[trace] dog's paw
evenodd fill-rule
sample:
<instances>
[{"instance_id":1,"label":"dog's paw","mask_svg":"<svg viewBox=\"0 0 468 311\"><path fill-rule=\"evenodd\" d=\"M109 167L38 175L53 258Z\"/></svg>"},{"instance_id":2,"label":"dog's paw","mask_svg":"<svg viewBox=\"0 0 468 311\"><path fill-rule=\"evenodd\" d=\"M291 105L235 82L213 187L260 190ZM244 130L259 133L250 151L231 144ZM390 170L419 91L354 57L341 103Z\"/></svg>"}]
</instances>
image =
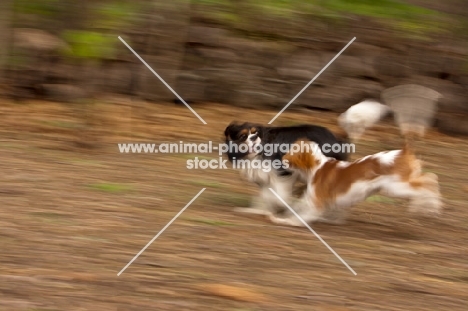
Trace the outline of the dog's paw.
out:
<instances>
[{"instance_id":1,"label":"dog's paw","mask_svg":"<svg viewBox=\"0 0 468 311\"><path fill-rule=\"evenodd\" d=\"M269 214L268 217L271 222L278 225L289 226L297 227L301 227L304 225L299 221L297 221L290 218L284 218L278 217L272 214Z\"/></svg>"},{"instance_id":2,"label":"dog's paw","mask_svg":"<svg viewBox=\"0 0 468 311\"><path fill-rule=\"evenodd\" d=\"M321 218L317 221L319 222L332 225L342 225L346 224L346 219L344 218Z\"/></svg>"},{"instance_id":3,"label":"dog's paw","mask_svg":"<svg viewBox=\"0 0 468 311\"><path fill-rule=\"evenodd\" d=\"M427 197L421 198L411 200L409 206L409 211L414 213L418 213L427 216L431 217L435 217L439 216L442 212L443 208L443 203L441 199L437 197Z\"/></svg>"},{"instance_id":4,"label":"dog's paw","mask_svg":"<svg viewBox=\"0 0 468 311\"><path fill-rule=\"evenodd\" d=\"M270 214L266 211L261 209L253 208L237 207L239 208L234 208L234 210L233 211L237 213L243 213L259 215L268 215Z\"/></svg>"}]
</instances>

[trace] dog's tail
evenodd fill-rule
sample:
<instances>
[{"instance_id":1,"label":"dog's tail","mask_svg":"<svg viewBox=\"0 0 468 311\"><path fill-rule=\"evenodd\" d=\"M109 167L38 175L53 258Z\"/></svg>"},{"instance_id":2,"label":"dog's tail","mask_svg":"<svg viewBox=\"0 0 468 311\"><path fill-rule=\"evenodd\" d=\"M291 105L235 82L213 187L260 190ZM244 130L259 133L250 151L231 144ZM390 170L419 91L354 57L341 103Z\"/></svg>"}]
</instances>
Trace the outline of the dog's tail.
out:
<instances>
[{"instance_id":1,"label":"dog's tail","mask_svg":"<svg viewBox=\"0 0 468 311\"><path fill-rule=\"evenodd\" d=\"M415 138L419 136L415 133L411 132L408 132L404 134L402 132L402 135L404 140L403 149L402 147L403 153L404 154L408 155L411 154L415 154L414 148L414 144Z\"/></svg>"},{"instance_id":2,"label":"dog's tail","mask_svg":"<svg viewBox=\"0 0 468 311\"><path fill-rule=\"evenodd\" d=\"M421 123L413 123L410 121L405 121L397 124L400 130L400 134L403 139L403 147L402 149L404 154L411 155L409 154L415 155L416 141L424 139L428 126ZM396 115L397 118L399 112L397 110ZM429 120L426 120L428 125L430 123Z\"/></svg>"},{"instance_id":3,"label":"dog's tail","mask_svg":"<svg viewBox=\"0 0 468 311\"><path fill-rule=\"evenodd\" d=\"M333 133L337 139L338 140L341 142L347 143L351 142L351 138L348 132L341 127L341 126L337 128L339 129L333 131Z\"/></svg>"},{"instance_id":4,"label":"dog's tail","mask_svg":"<svg viewBox=\"0 0 468 311\"><path fill-rule=\"evenodd\" d=\"M409 126L400 126L400 132L403 139L403 146L402 150L404 154L409 155L416 155L417 151L416 150L418 145L421 145L417 142L421 142L425 137L426 131L428 127L418 125L413 127Z\"/></svg>"},{"instance_id":5,"label":"dog's tail","mask_svg":"<svg viewBox=\"0 0 468 311\"><path fill-rule=\"evenodd\" d=\"M349 140L358 141L368 128L369 128L378 123L392 112L391 108L374 99L366 99L352 106L338 117L338 124L342 132L341 136L345 136L349 142Z\"/></svg>"},{"instance_id":6,"label":"dog's tail","mask_svg":"<svg viewBox=\"0 0 468 311\"><path fill-rule=\"evenodd\" d=\"M400 130L400 132L404 139L404 150L408 152L412 151L416 138L424 138L427 130L432 126L437 109L438 100L443 96L441 94L431 89L417 85L409 84L394 87L383 91L382 99L393 109L395 121Z\"/></svg>"}]
</instances>

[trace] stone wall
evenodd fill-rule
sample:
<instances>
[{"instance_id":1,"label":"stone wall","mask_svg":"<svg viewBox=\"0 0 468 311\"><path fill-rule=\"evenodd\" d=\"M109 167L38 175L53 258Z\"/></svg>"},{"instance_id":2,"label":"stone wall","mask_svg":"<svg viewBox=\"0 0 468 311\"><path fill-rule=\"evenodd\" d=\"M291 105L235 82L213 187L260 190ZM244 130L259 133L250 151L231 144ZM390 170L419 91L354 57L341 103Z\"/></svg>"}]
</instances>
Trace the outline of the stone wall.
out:
<instances>
[{"instance_id":1,"label":"stone wall","mask_svg":"<svg viewBox=\"0 0 468 311\"><path fill-rule=\"evenodd\" d=\"M304 107L341 112L364 98L379 98L382 89L400 84L413 83L431 87L445 96L440 102L440 125L450 131L453 124L449 119L468 114L468 104L466 94L468 87L467 49L465 42L453 38L439 37L431 42L409 39L368 19L356 18L339 22L333 22L305 14L286 24L275 18L252 14L242 23L222 23L198 7L175 7L169 5L158 9L157 14L151 15L148 22L120 34L146 61L152 68L189 103L218 102L230 105L257 109L280 108L286 104L355 36L355 41L296 100L292 107ZM36 61L47 65L10 69L12 83L22 89L33 90L30 96L37 96L38 89L40 96L56 97L60 94L60 101L84 93L67 93L66 85L81 86L93 80L91 93L109 92L137 96L152 101L174 101L176 97L122 44L117 56L102 61L99 68L89 66L87 74L70 74L71 70L79 72L88 67L79 68L58 58L51 57L51 51L36 53ZM22 39L16 37L15 44L20 44Z\"/></svg>"}]
</instances>

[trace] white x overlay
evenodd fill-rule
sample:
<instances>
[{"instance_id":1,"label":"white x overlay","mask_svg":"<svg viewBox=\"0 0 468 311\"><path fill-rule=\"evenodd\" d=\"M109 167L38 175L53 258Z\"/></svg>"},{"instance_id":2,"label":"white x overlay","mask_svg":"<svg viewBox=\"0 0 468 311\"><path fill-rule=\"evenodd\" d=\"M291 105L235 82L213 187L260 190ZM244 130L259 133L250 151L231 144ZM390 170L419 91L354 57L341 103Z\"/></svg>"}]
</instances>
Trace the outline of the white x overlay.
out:
<instances>
[{"instance_id":1,"label":"white x overlay","mask_svg":"<svg viewBox=\"0 0 468 311\"><path fill-rule=\"evenodd\" d=\"M163 84L181 101L182 101L193 114L197 116L202 123L206 125L207 124L189 105L185 102L183 98L178 95L157 73L157 72L152 69L129 45L119 36L120 41L141 61L156 77L160 79Z\"/></svg>"},{"instance_id":2,"label":"white x overlay","mask_svg":"<svg viewBox=\"0 0 468 311\"><path fill-rule=\"evenodd\" d=\"M355 275L357 275L357 273L339 256L322 238L304 221L287 203L271 188L269 188L270 191L296 216L303 224L305 226L326 246L349 270Z\"/></svg>"},{"instance_id":3,"label":"white x overlay","mask_svg":"<svg viewBox=\"0 0 468 311\"><path fill-rule=\"evenodd\" d=\"M134 257L117 275L120 276L139 256L165 231L182 213L197 199L206 188L203 188L177 215L176 214L173 218L154 238L153 236L153 239L136 255Z\"/></svg>"},{"instance_id":4,"label":"white x overlay","mask_svg":"<svg viewBox=\"0 0 468 311\"><path fill-rule=\"evenodd\" d=\"M143 253L166 229L190 206L201 194L207 188L203 188L178 214L174 216L172 220L161 230L155 235L151 241L147 243L145 247L137 254L133 258L117 275L119 276ZM181 97L165 82L163 78L158 75L143 59L119 36L119 40L149 69L178 99L185 104L185 105L203 124L207 124L185 101L182 97ZM268 189L297 217L320 241L355 275L358 275L323 239L287 204L272 188L271 188ZM355 36L333 59L329 61L327 65L318 73L315 76L270 122L267 124L271 124L282 113L312 84L331 64L334 61L349 47L356 38Z\"/></svg>"},{"instance_id":5,"label":"white x overlay","mask_svg":"<svg viewBox=\"0 0 468 311\"><path fill-rule=\"evenodd\" d=\"M274 120L288 108L303 92L306 89L315 81L315 79L319 77L331 64L334 61L355 41L356 37L354 37L334 58L328 62L328 63L320 72L315 75L312 79L295 97L279 112L277 114L268 124L272 124Z\"/></svg>"}]
</instances>

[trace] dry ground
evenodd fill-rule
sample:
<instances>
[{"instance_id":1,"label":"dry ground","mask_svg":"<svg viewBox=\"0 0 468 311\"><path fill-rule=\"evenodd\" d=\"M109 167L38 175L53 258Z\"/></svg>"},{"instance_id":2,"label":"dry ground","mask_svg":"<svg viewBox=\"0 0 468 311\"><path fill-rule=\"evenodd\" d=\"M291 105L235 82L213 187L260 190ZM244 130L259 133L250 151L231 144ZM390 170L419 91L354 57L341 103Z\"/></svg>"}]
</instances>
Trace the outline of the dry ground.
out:
<instances>
[{"instance_id":1,"label":"dry ground","mask_svg":"<svg viewBox=\"0 0 468 311\"><path fill-rule=\"evenodd\" d=\"M376 196L355 207L348 223L342 226L319 224L312 226L357 273L356 277L307 229L274 226L262 219L232 213L233 206L246 206L256 188L241 181L234 170L187 170L186 161L196 155L140 154L119 154L117 142L194 142L219 141L226 125L233 120L248 120L266 124L277 112L240 109L208 104L193 107L209 124L204 126L185 106L139 103L115 98L98 100L93 112L97 126L91 137L97 147L89 151L75 147L76 112L71 105L37 102L17 104L1 102L0 147L0 246L0 310L120 310L216 310L231 311L276 310L464 310L468 303L468 260L466 243L468 219L465 200L468 192L467 145L465 139L450 137L432 131L426 140L417 144L428 170L438 174L447 206L441 219L425 218L406 212L405 203ZM392 122L385 122L369 131L364 140L358 144L356 157L399 146L401 141ZM335 128L337 114L311 111L294 111L292 106L274 124L281 125L310 122ZM119 277L118 272L202 189L207 190ZM202 158L217 158L216 154L203 154Z\"/></svg>"}]
</instances>

